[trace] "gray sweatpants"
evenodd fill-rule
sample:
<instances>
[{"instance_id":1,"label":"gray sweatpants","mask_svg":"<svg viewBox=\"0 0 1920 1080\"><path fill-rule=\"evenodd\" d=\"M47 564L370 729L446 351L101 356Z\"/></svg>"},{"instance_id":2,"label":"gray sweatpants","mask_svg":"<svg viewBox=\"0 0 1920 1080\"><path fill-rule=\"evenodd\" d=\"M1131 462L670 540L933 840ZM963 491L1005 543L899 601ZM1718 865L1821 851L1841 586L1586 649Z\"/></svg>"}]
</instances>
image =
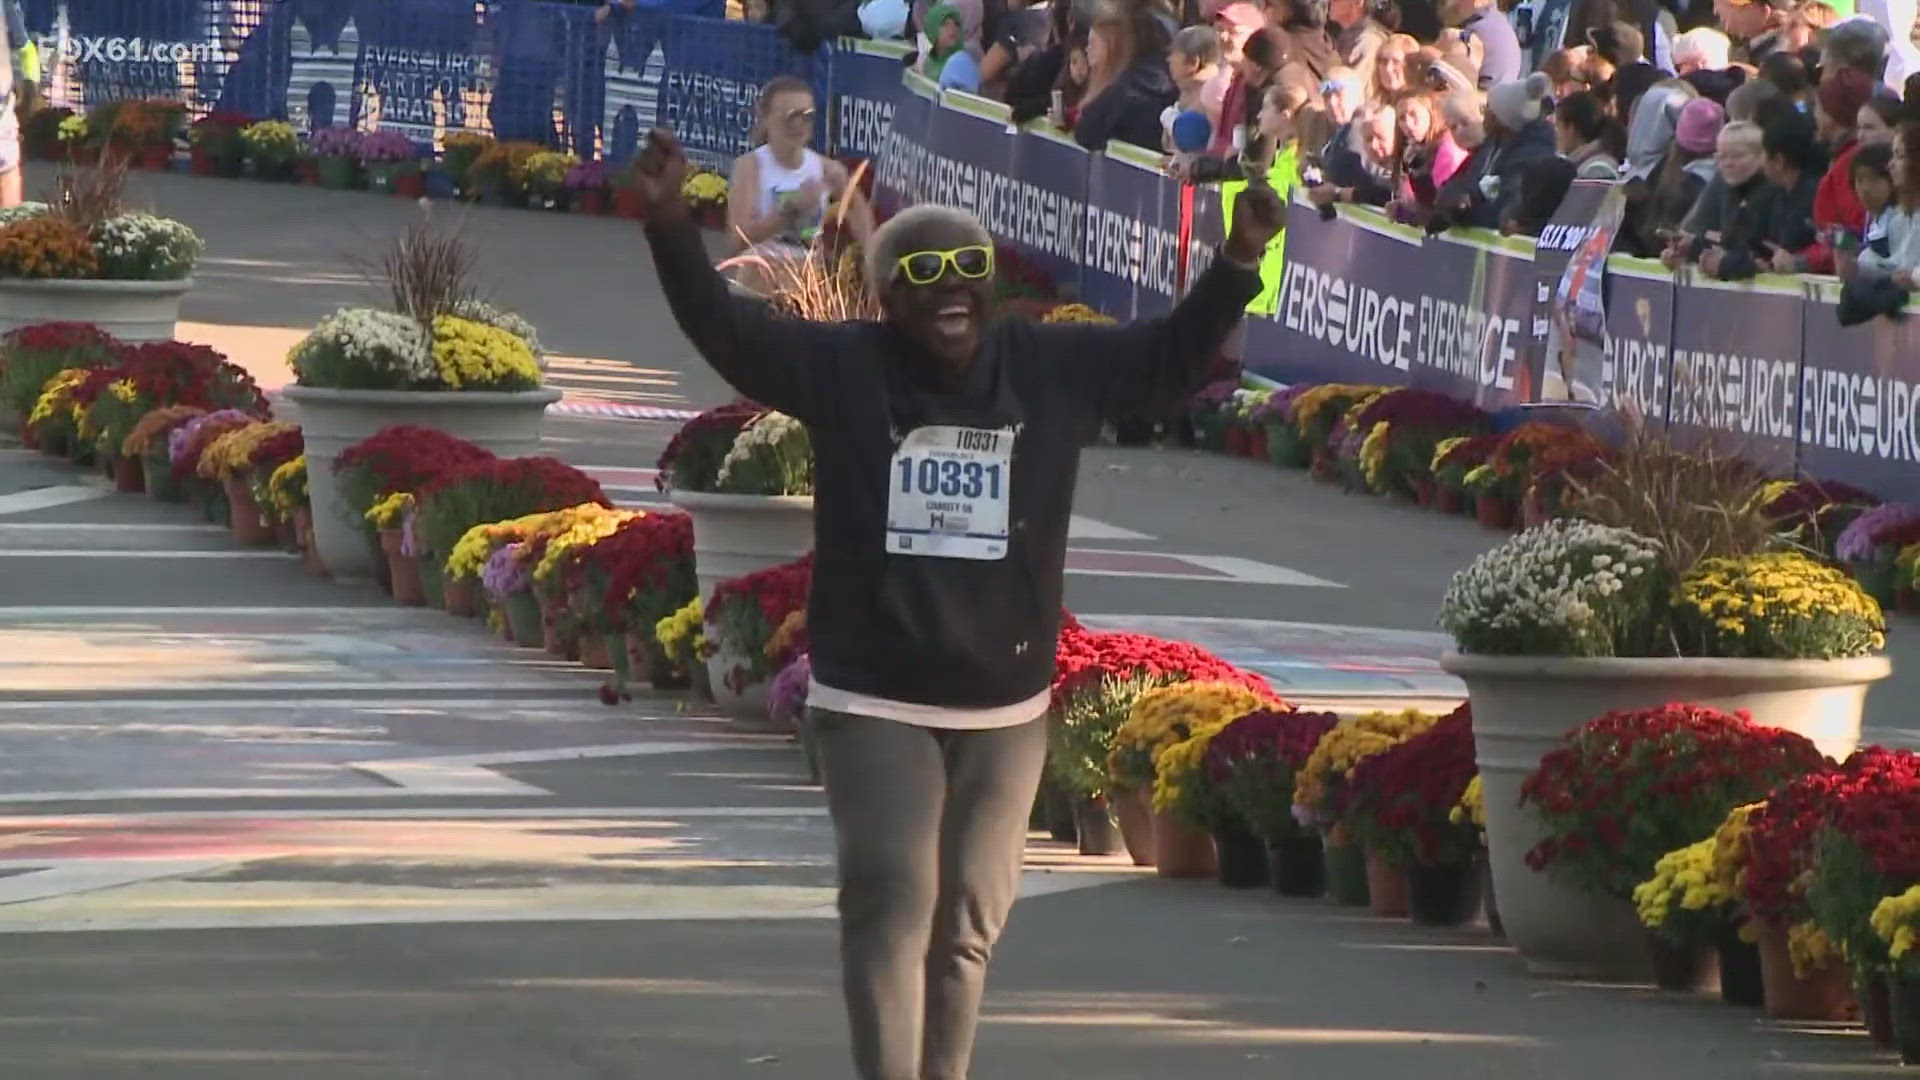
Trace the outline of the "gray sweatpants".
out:
<instances>
[{"instance_id":1,"label":"gray sweatpants","mask_svg":"<svg viewBox=\"0 0 1920 1080\"><path fill-rule=\"evenodd\" d=\"M936 729L815 709L810 713L837 839L843 980L859 1080L966 1080L989 959L1017 892L1026 829L1046 755L1045 718L1014 727L975 731Z\"/></svg>"}]
</instances>

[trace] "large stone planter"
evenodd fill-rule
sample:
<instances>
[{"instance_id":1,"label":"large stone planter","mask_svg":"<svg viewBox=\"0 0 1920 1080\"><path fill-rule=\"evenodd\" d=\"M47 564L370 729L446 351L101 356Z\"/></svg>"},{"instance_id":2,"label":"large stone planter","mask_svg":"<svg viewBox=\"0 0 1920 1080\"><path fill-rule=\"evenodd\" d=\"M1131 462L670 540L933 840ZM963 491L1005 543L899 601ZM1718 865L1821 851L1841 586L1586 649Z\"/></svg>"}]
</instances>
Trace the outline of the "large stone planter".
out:
<instances>
[{"instance_id":1,"label":"large stone planter","mask_svg":"<svg viewBox=\"0 0 1920 1080\"><path fill-rule=\"evenodd\" d=\"M1522 782L1561 735L1606 712L1691 702L1726 710L1748 710L1755 722L1801 733L1829 756L1842 759L1856 747L1867 687L1891 673L1891 663L1883 657L1830 661L1658 658L1568 658L1465 655L1451 652L1442 657L1441 668L1465 681L1471 703L1478 764L1484 790L1487 848L1504 931L1532 972L1559 978L1650 979L1652 970L1643 932L1629 902L1573 890L1527 868L1524 857L1543 834L1536 819L1517 805Z\"/></svg>"},{"instance_id":2,"label":"large stone planter","mask_svg":"<svg viewBox=\"0 0 1920 1080\"><path fill-rule=\"evenodd\" d=\"M693 525L697 586L704 603L710 601L717 583L790 562L806 554L814 545L812 496L766 496L704 493L676 490L670 493L671 502L689 513ZM715 703L733 719L754 726L766 724L767 682L763 681L734 692L725 685L724 676L741 661L722 651L705 662Z\"/></svg>"},{"instance_id":3,"label":"large stone planter","mask_svg":"<svg viewBox=\"0 0 1920 1080\"><path fill-rule=\"evenodd\" d=\"M525 392L367 391L288 386L281 393L293 405L304 436L316 546L320 560L336 580L367 580L374 577L373 550L366 542L362 523L341 503L332 465L343 451L387 427L403 424L432 428L478 445L504 458L537 453L545 408L562 397L559 389L545 388Z\"/></svg>"},{"instance_id":4,"label":"large stone planter","mask_svg":"<svg viewBox=\"0 0 1920 1080\"><path fill-rule=\"evenodd\" d=\"M795 560L814 548L812 496L766 496L708 493L674 490L669 497L673 504L688 512L692 520L698 589L703 601L711 598L715 584Z\"/></svg>"},{"instance_id":5,"label":"large stone planter","mask_svg":"<svg viewBox=\"0 0 1920 1080\"><path fill-rule=\"evenodd\" d=\"M24 326L53 322L88 322L121 341L135 343L173 340L182 299L192 287L192 278L179 281L60 280L0 278L0 334Z\"/></svg>"}]
</instances>

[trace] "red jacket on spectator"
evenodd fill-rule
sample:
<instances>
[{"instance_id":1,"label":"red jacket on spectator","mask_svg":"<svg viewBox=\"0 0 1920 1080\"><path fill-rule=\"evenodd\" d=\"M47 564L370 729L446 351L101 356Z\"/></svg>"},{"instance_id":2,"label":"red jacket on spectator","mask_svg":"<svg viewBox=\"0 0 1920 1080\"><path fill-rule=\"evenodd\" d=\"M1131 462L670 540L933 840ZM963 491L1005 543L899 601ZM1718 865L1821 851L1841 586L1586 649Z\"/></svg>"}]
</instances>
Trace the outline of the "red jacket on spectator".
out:
<instances>
[{"instance_id":1,"label":"red jacket on spectator","mask_svg":"<svg viewBox=\"0 0 1920 1080\"><path fill-rule=\"evenodd\" d=\"M1813 206L1813 218L1818 238L1813 246L1801 253L1807 273L1830 274L1835 270L1834 254L1828 243L1829 230L1835 227L1847 229L1857 236L1864 232L1867 223L1865 211L1856 194L1851 177L1851 165L1859 144L1853 141L1836 157L1819 183Z\"/></svg>"}]
</instances>

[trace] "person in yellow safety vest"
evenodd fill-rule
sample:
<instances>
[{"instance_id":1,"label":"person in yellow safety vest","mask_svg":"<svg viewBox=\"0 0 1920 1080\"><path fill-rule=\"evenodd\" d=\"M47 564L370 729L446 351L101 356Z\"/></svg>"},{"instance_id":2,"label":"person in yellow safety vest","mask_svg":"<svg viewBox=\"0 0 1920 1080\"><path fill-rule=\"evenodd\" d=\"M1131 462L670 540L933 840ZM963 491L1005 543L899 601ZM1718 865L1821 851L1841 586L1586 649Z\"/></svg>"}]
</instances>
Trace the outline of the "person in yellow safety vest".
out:
<instances>
[{"instance_id":1,"label":"person in yellow safety vest","mask_svg":"<svg viewBox=\"0 0 1920 1080\"><path fill-rule=\"evenodd\" d=\"M1248 173L1254 173L1261 165L1260 157L1265 157L1265 172L1269 186L1285 201L1290 200L1291 191L1301 177L1301 109L1307 100L1297 89L1276 85L1267 89L1258 117L1258 138L1251 143L1243 168ZM1275 314L1284 266L1285 228L1269 241L1260 266L1262 290L1246 308L1250 314L1269 316ZM1248 181L1240 179L1224 182L1220 190L1223 218L1223 232L1231 230L1234 202Z\"/></svg>"},{"instance_id":2,"label":"person in yellow safety vest","mask_svg":"<svg viewBox=\"0 0 1920 1080\"><path fill-rule=\"evenodd\" d=\"M16 100L22 113L29 114L38 106L38 86L43 82L41 59L37 44L27 29L21 0L4 0L7 40L13 46L12 59Z\"/></svg>"}]
</instances>

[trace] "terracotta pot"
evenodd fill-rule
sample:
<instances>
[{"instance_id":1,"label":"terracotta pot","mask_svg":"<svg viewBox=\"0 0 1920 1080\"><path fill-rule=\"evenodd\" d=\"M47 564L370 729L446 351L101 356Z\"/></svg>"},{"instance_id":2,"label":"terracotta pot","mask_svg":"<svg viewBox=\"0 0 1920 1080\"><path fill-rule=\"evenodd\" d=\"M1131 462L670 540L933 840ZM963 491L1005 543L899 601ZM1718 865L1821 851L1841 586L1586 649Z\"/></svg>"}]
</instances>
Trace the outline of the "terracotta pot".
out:
<instances>
[{"instance_id":1,"label":"terracotta pot","mask_svg":"<svg viewBox=\"0 0 1920 1080\"><path fill-rule=\"evenodd\" d=\"M460 617L474 617L477 613L477 592L479 588L477 580L471 577L458 578L448 578L445 583L443 596L445 609L448 614Z\"/></svg>"},{"instance_id":2,"label":"terracotta pot","mask_svg":"<svg viewBox=\"0 0 1920 1080\"><path fill-rule=\"evenodd\" d=\"M1224 433L1225 445L1225 451L1229 456L1240 457L1248 457L1248 432L1242 425L1235 423L1227 426Z\"/></svg>"},{"instance_id":3,"label":"terracotta pot","mask_svg":"<svg viewBox=\"0 0 1920 1080\"><path fill-rule=\"evenodd\" d=\"M1269 457L1268 439L1267 428L1263 425L1250 427L1248 438L1248 457L1257 461L1266 461Z\"/></svg>"},{"instance_id":4,"label":"terracotta pot","mask_svg":"<svg viewBox=\"0 0 1920 1080\"><path fill-rule=\"evenodd\" d=\"M1845 966L1838 963L1829 963L1803 977L1795 973L1789 953L1787 929L1769 923L1758 926L1758 942L1766 1015L1776 1019L1831 1021L1857 1020L1859 1010L1854 996L1851 977Z\"/></svg>"},{"instance_id":5,"label":"terracotta pot","mask_svg":"<svg viewBox=\"0 0 1920 1080\"><path fill-rule=\"evenodd\" d=\"M1515 523L1515 508L1512 501L1502 496L1486 492L1482 492L1474 494L1474 510L1476 519L1481 526L1496 531L1510 531Z\"/></svg>"},{"instance_id":6,"label":"terracotta pot","mask_svg":"<svg viewBox=\"0 0 1920 1080\"><path fill-rule=\"evenodd\" d=\"M312 515L310 507L303 506L295 509L293 519L293 527L300 544L305 564L309 570L322 577L327 576L327 572L314 545Z\"/></svg>"},{"instance_id":7,"label":"terracotta pot","mask_svg":"<svg viewBox=\"0 0 1920 1080\"><path fill-rule=\"evenodd\" d=\"M587 188L581 190L573 206L577 213L592 215L604 215L608 209L608 192L601 188Z\"/></svg>"},{"instance_id":8,"label":"terracotta pot","mask_svg":"<svg viewBox=\"0 0 1920 1080\"><path fill-rule=\"evenodd\" d=\"M1266 845L1270 882L1276 892L1285 897L1318 898L1326 889L1326 871L1322 839L1316 834L1295 831L1278 839L1268 839Z\"/></svg>"},{"instance_id":9,"label":"terracotta pot","mask_svg":"<svg viewBox=\"0 0 1920 1080\"><path fill-rule=\"evenodd\" d=\"M638 192L630 187L622 187L612 190L612 202L615 214L620 217L635 220L644 220L644 204Z\"/></svg>"},{"instance_id":10,"label":"terracotta pot","mask_svg":"<svg viewBox=\"0 0 1920 1080\"><path fill-rule=\"evenodd\" d=\"M1149 794L1143 789L1118 789L1111 793L1111 803L1124 844L1136 866L1153 866L1155 861L1153 825Z\"/></svg>"},{"instance_id":11,"label":"terracotta pot","mask_svg":"<svg viewBox=\"0 0 1920 1080\"><path fill-rule=\"evenodd\" d=\"M1666 991L1688 993L1719 990L1719 958L1716 950L1699 944L1676 942L1661 934L1650 931L1647 935L1656 988Z\"/></svg>"},{"instance_id":12,"label":"terracotta pot","mask_svg":"<svg viewBox=\"0 0 1920 1080\"><path fill-rule=\"evenodd\" d=\"M1461 514L1465 504L1464 494L1459 489L1448 486L1435 485L1432 504L1434 509L1443 514Z\"/></svg>"},{"instance_id":13,"label":"terracotta pot","mask_svg":"<svg viewBox=\"0 0 1920 1080\"><path fill-rule=\"evenodd\" d=\"M1416 505L1427 509L1433 505L1435 492L1433 481L1428 478L1419 478L1412 481L1413 498Z\"/></svg>"},{"instance_id":14,"label":"terracotta pot","mask_svg":"<svg viewBox=\"0 0 1920 1080\"><path fill-rule=\"evenodd\" d=\"M542 644L548 653L558 659L576 661L580 659L580 636L568 626L563 601L540 596L538 602L540 610L542 631Z\"/></svg>"},{"instance_id":15,"label":"terracotta pot","mask_svg":"<svg viewBox=\"0 0 1920 1080\"><path fill-rule=\"evenodd\" d=\"M135 494L145 492L144 465L140 458L118 455L113 458L112 467L113 481L117 492Z\"/></svg>"},{"instance_id":16,"label":"terracotta pot","mask_svg":"<svg viewBox=\"0 0 1920 1080\"><path fill-rule=\"evenodd\" d=\"M405 606L425 606L425 596L417 558L403 554L403 530L396 528L385 528L378 531L380 546L388 564L393 599Z\"/></svg>"},{"instance_id":17,"label":"terracotta pot","mask_svg":"<svg viewBox=\"0 0 1920 1080\"><path fill-rule=\"evenodd\" d=\"M248 547L265 546L271 543L271 534L262 519L261 513L253 497L250 485L243 479L236 477L226 477L221 484L229 510L229 525L237 542Z\"/></svg>"},{"instance_id":18,"label":"terracotta pot","mask_svg":"<svg viewBox=\"0 0 1920 1080\"><path fill-rule=\"evenodd\" d=\"M1217 873L1217 860L1212 836L1190 826L1173 814L1154 810L1152 818L1155 864L1159 876L1173 878L1212 878Z\"/></svg>"},{"instance_id":19,"label":"terracotta pot","mask_svg":"<svg viewBox=\"0 0 1920 1080\"><path fill-rule=\"evenodd\" d=\"M723 232L727 230L727 206L723 204L711 204L699 208L696 216L700 225L707 230Z\"/></svg>"},{"instance_id":20,"label":"terracotta pot","mask_svg":"<svg viewBox=\"0 0 1920 1080\"><path fill-rule=\"evenodd\" d=\"M580 636L578 651L581 664L590 670L614 670L615 666L612 660L605 636L597 633L587 632Z\"/></svg>"},{"instance_id":21,"label":"terracotta pot","mask_svg":"<svg viewBox=\"0 0 1920 1080\"><path fill-rule=\"evenodd\" d=\"M1410 913L1409 881L1406 871L1394 867L1377 851L1367 847L1364 852L1369 908L1373 914L1384 917L1407 917Z\"/></svg>"},{"instance_id":22,"label":"terracotta pot","mask_svg":"<svg viewBox=\"0 0 1920 1080\"><path fill-rule=\"evenodd\" d=\"M138 168L157 171L165 171L170 168L174 149L170 145L141 146L136 155Z\"/></svg>"},{"instance_id":23,"label":"terracotta pot","mask_svg":"<svg viewBox=\"0 0 1920 1080\"><path fill-rule=\"evenodd\" d=\"M425 195L426 186L424 174L417 169L411 169L398 172L393 176L393 193L401 198L418 199Z\"/></svg>"},{"instance_id":24,"label":"terracotta pot","mask_svg":"<svg viewBox=\"0 0 1920 1080\"><path fill-rule=\"evenodd\" d=\"M1529 486L1522 501L1521 510L1521 524L1523 528L1532 528L1545 523L1548 518L1544 498L1537 483Z\"/></svg>"},{"instance_id":25,"label":"terracotta pot","mask_svg":"<svg viewBox=\"0 0 1920 1080\"><path fill-rule=\"evenodd\" d=\"M1339 479L1340 475L1337 461L1331 451L1324 446L1316 445L1311 448L1311 474L1314 479L1325 482L1331 482Z\"/></svg>"}]
</instances>

